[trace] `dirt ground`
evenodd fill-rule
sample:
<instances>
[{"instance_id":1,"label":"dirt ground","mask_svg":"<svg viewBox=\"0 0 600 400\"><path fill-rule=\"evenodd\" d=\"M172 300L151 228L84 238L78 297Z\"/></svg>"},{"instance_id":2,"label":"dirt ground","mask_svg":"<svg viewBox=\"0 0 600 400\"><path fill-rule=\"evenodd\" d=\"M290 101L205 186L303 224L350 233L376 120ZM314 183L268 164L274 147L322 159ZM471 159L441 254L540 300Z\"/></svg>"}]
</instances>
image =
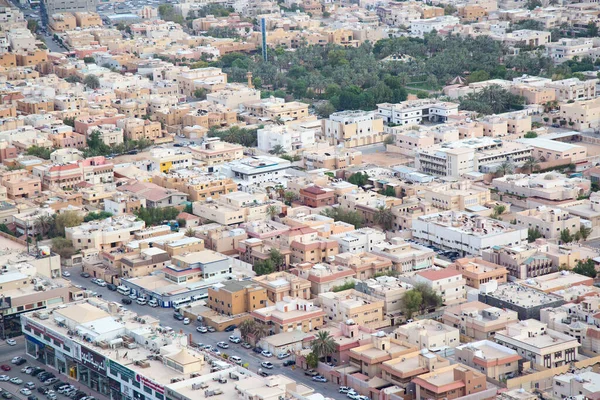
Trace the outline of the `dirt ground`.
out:
<instances>
[{"instance_id":1,"label":"dirt ground","mask_svg":"<svg viewBox=\"0 0 600 400\"><path fill-rule=\"evenodd\" d=\"M407 165L415 160L411 157L404 156L400 154L387 152L376 152L378 153L367 154L363 154L363 163L371 163L377 165L381 167L390 167L398 165Z\"/></svg>"}]
</instances>

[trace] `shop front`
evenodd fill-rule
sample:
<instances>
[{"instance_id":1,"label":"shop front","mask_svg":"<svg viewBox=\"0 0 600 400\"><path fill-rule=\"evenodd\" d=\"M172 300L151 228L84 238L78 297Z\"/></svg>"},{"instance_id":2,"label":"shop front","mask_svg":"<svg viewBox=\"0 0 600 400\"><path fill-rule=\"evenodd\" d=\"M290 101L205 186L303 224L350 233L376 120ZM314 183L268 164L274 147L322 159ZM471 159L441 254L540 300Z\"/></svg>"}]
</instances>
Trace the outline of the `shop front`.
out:
<instances>
[{"instance_id":1,"label":"shop front","mask_svg":"<svg viewBox=\"0 0 600 400\"><path fill-rule=\"evenodd\" d=\"M110 396L110 386L109 379L106 374L107 370L107 361L105 357L93 351L82 346L81 349L81 364L76 365L78 373L77 380L83 384L100 393L106 396Z\"/></svg>"}]
</instances>

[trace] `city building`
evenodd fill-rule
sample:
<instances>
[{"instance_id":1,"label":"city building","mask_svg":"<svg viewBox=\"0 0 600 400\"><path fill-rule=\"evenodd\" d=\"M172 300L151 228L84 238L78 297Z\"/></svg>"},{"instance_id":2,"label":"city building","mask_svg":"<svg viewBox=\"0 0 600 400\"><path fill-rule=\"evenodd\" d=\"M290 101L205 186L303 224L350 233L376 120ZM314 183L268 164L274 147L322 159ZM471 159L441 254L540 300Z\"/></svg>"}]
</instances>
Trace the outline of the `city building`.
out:
<instances>
[{"instance_id":1,"label":"city building","mask_svg":"<svg viewBox=\"0 0 600 400\"><path fill-rule=\"evenodd\" d=\"M474 258L464 258L456 260L453 265L456 270L460 272L465 279L467 286L479 289L488 282L494 281L498 284L507 283L508 270L504 267L484 260L480 257Z\"/></svg>"},{"instance_id":2,"label":"city building","mask_svg":"<svg viewBox=\"0 0 600 400\"><path fill-rule=\"evenodd\" d=\"M430 288L441 297L444 304L448 305L460 303L466 301L466 292L465 285L466 281L460 271L450 268L436 270L431 269L420 271L415 274L414 279L417 284L423 284Z\"/></svg>"},{"instance_id":3,"label":"city building","mask_svg":"<svg viewBox=\"0 0 600 400\"><path fill-rule=\"evenodd\" d=\"M255 277L252 280L267 290L267 298L273 303L281 301L286 297L304 299L311 299L311 283L306 279L290 273L288 272L282 271Z\"/></svg>"},{"instance_id":4,"label":"city building","mask_svg":"<svg viewBox=\"0 0 600 400\"><path fill-rule=\"evenodd\" d=\"M460 345L459 334L458 329L430 319L424 319L418 321L407 323L395 329L393 334L395 338L417 346L420 349L425 349L438 351L446 347L454 348Z\"/></svg>"},{"instance_id":5,"label":"city building","mask_svg":"<svg viewBox=\"0 0 600 400\"><path fill-rule=\"evenodd\" d=\"M322 309L316 306L312 300L303 299L288 297L284 297L282 301L278 301L273 305L251 311L251 316L259 323L265 324L273 334L296 331L308 332L319 329L323 326L326 315Z\"/></svg>"},{"instance_id":6,"label":"city building","mask_svg":"<svg viewBox=\"0 0 600 400\"><path fill-rule=\"evenodd\" d=\"M255 310L263 308L268 305L268 301L266 289L251 281L228 281L216 284L208 289L208 299L207 303L208 307L220 314L225 314L229 316L233 316L245 313L249 313Z\"/></svg>"},{"instance_id":7,"label":"city building","mask_svg":"<svg viewBox=\"0 0 600 400\"><path fill-rule=\"evenodd\" d=\"M515 283L507 283L497 287L495 291L488 293L479 293L479 301L498 308L516 311L520 320L535 319L540 319L540 310L547 307L558 307L565 303L562 298L554 294L546 293Z\"/></svg>"},{"instance_id":8,"label":"city building","mask_svg":"<svg viewBox=\"0 0 600 400\"><path fill-rule=\"evenodd\" d=\"M329 320L340 322L350 320L357 324L374 328L382 327L389 324L389 320L385 320L383 313L384 302L374 297L353 289L343 290L345 291L321 293L318 296L321 305Z\"/></svg>"},{"instance_id":9,"label":"city building","mask_svg":"<svg viewBox=\"0 0 600 400\"><path fill-rule=\"evenodd\" d=\"M488 340L481 340L481 341L466 343L455 348L455 357L458 362L482 372L489 378L499 381L519 375L519 363L523 358L518 355L516 351Z\"/></svg>"},{"instance_id":10,"label":"city building","mask_svg":"<svg viewBox=\"0 0 600 400\"><path fill-rule=\"evenodd\" d=\"M145 228L145 223L134 216L128 215L117 216L102 220L98 220L85 223L78 226L65 228L65 237L72 242L74 248L81 249L95 248L101 250L124 246L133 239L133 234Z\"/></svg>"},{"instance_id":11,"label":"city building","mask_svg":"<svg viewBox=\"0 0 600 400\"><path fill-rule=\"evenodd\" d=\"M483 340L492 339L496 332L505 329L508 324L518 321L518 317L517 312L503 308L494 307L478 301L473 301L452 306L445 308L442 317L444 324L459 329L461 335L467 336L476 340Z\"/></svg>"},{"instance_id":12,"label":"city building","mask_svg":"<svg viewBox=\"0 0 600 400\"><path fill-rule=\"evenodd\" d=\"M345 147L354 147L379 143L383 142L387 135L383 131L383 119L373 111L348 110L331 114L328 119L323 119L323 131L322 136L329 144L334 146L341 145Z\"/></svg>"},{"instance_id":13,"label":"city building","mask_svg":"<svg viewBox=\"0 0 600 400\"><path fill-rule=\"evenodd\" d=\"M386 103L378 104L377 115L387 123L392 123L398 125L418 125L423 121L446 122L450 116L458 115L458 103L442 102L434 100L411 100L396 104Z\"/></svg>"}]
</instances>

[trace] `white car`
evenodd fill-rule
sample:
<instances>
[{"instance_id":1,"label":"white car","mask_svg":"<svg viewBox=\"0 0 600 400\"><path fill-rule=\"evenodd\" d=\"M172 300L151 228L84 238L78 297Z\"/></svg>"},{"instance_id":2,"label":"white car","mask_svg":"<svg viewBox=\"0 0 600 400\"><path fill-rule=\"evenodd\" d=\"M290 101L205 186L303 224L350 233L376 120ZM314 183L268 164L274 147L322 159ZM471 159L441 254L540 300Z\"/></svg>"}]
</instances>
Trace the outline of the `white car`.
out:
<instances>
[{"instance_id":1,"label":"white car","mask_svg":"<svg viewBox=\"0 0 600 400\"><path fill-rule=\"evenodd\" d=\"M207 333L208 331L208 329L204 326L199 326L195 329L200 333Z\"/></svg>"},{"instance_id":2,"label":"white car","mask_svg":"<svg viewBox=\"0 0 600 400\"><path fill-rule=\"evenodd\" d=\"M23 358L19 356L15 356L17 357L12 358L11 362L12 364L16 364L18 362Z\"/></svg>"},{"instance_id":3,"label":"white car","mask_svg":"<svg viewBox=\"0 0 600 400\"><path fill-rule=\"evenodd\" d=\"M233 335L229 337L229 341L233 343L239 343L241 342L241 338L237 336Z\"/></svg>"},{"instance_id":4,"label":"white car","mask_svg":"<svg viewBox=\"0 0 600 400\"><path fill-rule=\"evenodd\" d=\"M17 377L16 377L9 379L9 382L14 384L19 385L23 383L23 380Z\"/></svg>"},{"instance_id":5,"label":"white car","mask_svg":"<svg viewBox=\"0 0 600 400\"><path fill-rule=\"evenodd\" d=\"M235 356L230 356L229 359L230 360L235 363L239 365L243 364L242 363L242 359L240 357L233 355Z\"/></svg>"},{"instance_id":6,"label":"white car","mask_svg":"<svg viewBox=\"0 0 600 400\"><path fill-rule=\"evenodd\" d=\"M183 324L185 325L189 325L190 323L190 319L188 318L184 318L183 320Z\"/></svg>"},{"instance_id":7,"label":"white car","mask_svg":"<svg viewBox=\"0 0 600 400\"><path fill-rule=\"evenodd\" d=\"M16 340L12 339L8 339L7 338L6 343L11 346L15 346L17 344Z\"/></svg>"},{"instance_id":8,"label":"white car","mask_svg":"<svg viewBox=\"0 0 600 400\"><path fill-rule=\"evenodd\" d=\"M19 390L19 394L20 393L24 395L27 396L31 395L32 391L26 388L23 388Z\"/></svg>"},{"instance_id":9,"label":"white car","mask_svg":"<svg viewBox=\"0 0 600 400\"><path fill-rule=\"evenodd\" d=\"M69 277L71 276L70 272L66 271L63 271L62 274L63 277Z\"/></svg>"},{"instance_id":10,"label":"white car","mask_svg":"<svg viewBox=\"0 0 600 400\"><path fill-rule=\"evenodd\" d=\"M261 353L262 356L267 357L272 357L272 353L266 350L263 350Z\"/></svg>"},{"instance_id":11,"label":"white car","mask_svg":"<svg viewBox=\"0 0 600 400\"><path fill-rule=\"evenodd\" d=\"M107 283L102 279L97 279L95 283L99 286L104 287L108 286L107 285Z\"/></svg>"},{"instance_id":12,"label":"white car","mask_svg":"<svg viewBox=\"0 0 600 400\"><path fill-rule=\"evenodd\" d=\"M0 381L9 381L11 378L9 376L5 375L0 375Z\"/></svg>"},{"instance_id":13,"label":"white car","mask_svg":"<svg viewBox=\"0 0 600 400\"><path fill-rule=\"evenodd\" d=\"M230 346L225 342L222 341L217 343L217 346L224 349L226 349Z\"/></svg>"}]
</instances>

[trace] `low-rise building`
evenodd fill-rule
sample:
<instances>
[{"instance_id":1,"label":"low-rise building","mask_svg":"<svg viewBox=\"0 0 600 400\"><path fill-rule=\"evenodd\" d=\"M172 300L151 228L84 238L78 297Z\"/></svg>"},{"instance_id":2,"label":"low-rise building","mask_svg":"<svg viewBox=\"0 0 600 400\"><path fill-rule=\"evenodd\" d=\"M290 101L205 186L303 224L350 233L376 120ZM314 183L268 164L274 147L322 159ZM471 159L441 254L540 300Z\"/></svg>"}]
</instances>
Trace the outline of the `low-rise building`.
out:
<instances>
[{"instance_id":1,"label":"low-rise building","mask_svg":"<svg viewBox=\"0 0 600 400\"><path fill-rule=\"evenodd\" d=\"M269 300L274 303L281 301L287 297L302 299L311 299L311 283L306 279L290 273L288 272L282 271L266 275L258 276L253 278L253 281L265 288Z\"/></svg>"},{"instance_id":2,"label":"low-rise building","mask_svg":"<svg viewBox=\"0 0 600 400\"><path fill-rule=\"evenodd\" d=\"M201 146L191 146L190 148L193 158L209 166L230 162L242 159L244 156L243 152L244 148L242 146L221 141L219 138L209 138L203 142Z\"/></svg>"},{"instance_id":3,"label":"low-rise building","mask_svg":"<svg viewBox=\"0 0 600 400\"><path fill-rule=\"evenodd\" d=\"M482 341L473 342L462 345L455 348L455 357L458 362L482 372L489 378L499 381L517 376L519 372L519 362L523 358L518 355L516 351L488 340L480 340Z\"/></svg>"},{"instance_id":4,"label":"low-rise building","mask_svg":"<svg viewBox=\"0 0 600 400\"><path fill-rule=\"evenodd\" d=\"M318 297L323 309L329 320L338 322L352 320L357 324L376 328L388 325L389 319L386 323L383 313L384 302L374 297L353 289L343 290L345 291L321 293Z\"/></svg>"},{"instance_id":5,"label":"low-rise building","mask_svg":"<svg viewBox=\"0 0 600 400\"><path fill-rule=\"evenodd\" d=\"M398 315L402 310L402 299L405 293L413 288L413 285L405 282L398 278L384 275L355 282L355 289L366 294L374 297L384 302L384 313L391 318Z\"/></svg>"},{"instance_id":6,"label":"low-rise building","mask_svg":"<svg viewBox=\"0 0 600 400\"><path fill-rule=\"evenodd\" d=\"M421 245L406 241L400 237L396 237L387 242L374 246L372 253L376 255L391 260L395 270L403 272L408 272L418 270L431 268L434 264L435 253L433 250Z\"/></svg>"},{"instance_id":7,"label":"low-rise building","mask_svg":"<svg viewBox=\"0 0 600 400\"><path fill-rule=\"evenodd\" d=\"M462 274L466 281L467 286L478 289L483 285L491 281L495 281L499 284L506 283L507 281L508 272L506 268L501 266L484 260L480 257L474 258L465 258L459 259L454 262L453 267Z\"/></svg>"},{"instance_id":8,"label":"low-rise building","mask_svg":"<svg viewBox=\"0 0 600 400\"><path fill-rule=\"evenodd\" d=\"M363 345L350 349L349 365L359 369L360 373L371 378L381 375L382 364L387 361L405 356L405 355L414 353L417 348L407 343L402 342L389 336L382 331L371 334L371 342Z\"/></svg>"},{"instance_id":9,"label":"low-rise building","mask_svg":"<svg viewBox=\"0 0 600 400\"><path fill-rule=\"evenodd\" d=\"M268 302L267 293L265 288L251 281L228 281L223 283L219 283L208 289L208 307L220 314L225 314L229 316L234 316L245 313L249 313L255 310L266 307Z\"/></svg>"},{"instance_id":10,"label":"low-rise building","mask_svg":"<svg viewBox=\"0 0 600 400\"><path fill-rule=\"evenodd\" d=\"M323 325L326 314L322 309L316 306L312 300L301 299L297 298L285 297L282 301L277 301L274 306L269 306L252 311L251 314L255 321L267 325L270 331L275 334L284 332L299 331L308 332L320 329Z\"/></svg>"},{"instance_id":11,"label":"low-rise building","mask_svg":"<svg viewBox=\"0 0 600 400\"><path fill-rule=\"evenodd\" d=\"M168 264L170 263L170 257L167 252L158 248L148 248L140 250L140 253L126 254L120 259L121 269L120 276L126 278L145 276L161 270Z\"/></svg>"},{"instance_id":12,"label":"low-rise building","mask_svg":"<svg viewBox=\"0 0 600 400\"><path fill-rule=\"evenodd\" d=\"M377 113L379 117L383 118L385 122L400 125L417 125L424 121L445 122L451 116L458 115L458 103L442 102L435 100L411 100L395 104L387 103L377 104L378 109Z\"/></svg>"},{"instance_id":13,"label":"low-rise building","mask_svg":"<svg viewBox=\"0 0 600 400\"><path fill-rule=\"evenodd\" d=\"M339 244L339 251L343 253L359 253L370 252L374 250L376 246L380 245L385 241L386 237L385 233L379 230L372 228L361 228L356 230L330 236L330 238L336 240Z\"/></svg>"},{"instance_id":14,"label":"low-rise building","mask_svg":"<svg viewBox=\"0 0 600 400\"><path fill-rule=\"evenodd\" d=\"M412 380L416 388L416 398L422 399L426 398L436 400L455 398L459 398L470 395L481 393L481 398L494 398L496 389L491 390L487 390L486 375L476 370L460 364L454 364L419 376Z\"/></svg>"},{"instance_id":15,"label":"low-rise building","mask_svg":"<svg viewBox=\"0 0 600 400\"><path fill-rule=\"evenodd\" d=\"M445 308L442 317L444 324L459 329L461 334L477 340L483 340L492 339L496 332L505 329L508 324L518 321L518 316L517 312L503 308L494 307L478 301L473 301Z\"/></svg>"},{"instance_id":16,"label":"low-rise building","mask_svg":"<svg viewBox=\"0 0 600 400\"><path fill-rule=\"evenodd\" d=\"M323 119L323 137L329 144L334 146L341 145L345 147L355 147L383 142L386 136L383 131L383 119L373 111L350 110L331 114L328 119Z\"/></svg>"},{"instance_id":17,"label":"low-rise building","mask_svg":"<svg viewBox=\"0 0 600 400\"><path fill-rule=\"evenodd\" d=\"M507 329L496 333L495 339L498 344L505 346L516 351L519 356L535 365L539 365L548 368L553 368L567 365L577 359L578 349L580 345L577 339L571 337L565 334L549 329L546 324L534 319L528 319L507 326Z\"/></svg>"},{"instance_id":18,"label":"low-rise building","mask_svg":"<svg viewBox=\"0 0 600 400\"><path fill-rule=\"evenodd\" d=\"M548 307L557 307L565 303L563 299L556 295L542 292L514 283L507 283L499 286L495 291L488 293L479 293L479 301L483 302L491 306L516 311L520 320L524 320L533 318L539 320L540 316L540 309Z\"/></svg>"},{"instance_id":19,"label":"low-rise building","mask_svg":"<svg viewBox=\"0 0 600 400\"><path fill-rule=\"evenodd\" d=\"M82 249L95 248L99 250L103 250L123 246L133 239L133 234L137 231L144 229L145 223L133 216L128 215L112 217L104 220L99 220L88 222L78 226L65 228L65 235L67 239L71 241L75 249Z\"/></svg>"},{"instance_id":20,"label":"low-rise building","mask_svg":"<svg viewBox=\"0 0 600 400\"><path fill-rule=\"evenodd\" d=\"M408 323L399 327L394 330L394 338L407 342L416 346L420 349L438 350L445 347L449 347L454 348L460 345L459 334L458 329L430 319L425 319Z\"/></svg>"},{"instance_id":21,"label":"low-rise building","mask_svg":"<svg viewBox=\"0 0 600 400\"><path fill-rule=\"evenodd\" d=\"M387 381L402 388L406 388L414 378L425 373L431 372L450 365L450 361L435 353L427 351L421 350L402 355L383 362L380 367L382 378Z\"/></svg>"},{"instance_id":22,"label":"low-rise building","mask_svg":"<svg viewBox=\"0 0 600 400\"><path fill-rule=\"evenodd\" d=\"M416 283L421 283L430 288L440 296L444 304L447 305L459 303L466 301L466 292L465 285L466 281L461 272L451 268L447 268L438 270L432 269L425 270L416 273L414 279Z\"/></svg>"}]
</instances>

